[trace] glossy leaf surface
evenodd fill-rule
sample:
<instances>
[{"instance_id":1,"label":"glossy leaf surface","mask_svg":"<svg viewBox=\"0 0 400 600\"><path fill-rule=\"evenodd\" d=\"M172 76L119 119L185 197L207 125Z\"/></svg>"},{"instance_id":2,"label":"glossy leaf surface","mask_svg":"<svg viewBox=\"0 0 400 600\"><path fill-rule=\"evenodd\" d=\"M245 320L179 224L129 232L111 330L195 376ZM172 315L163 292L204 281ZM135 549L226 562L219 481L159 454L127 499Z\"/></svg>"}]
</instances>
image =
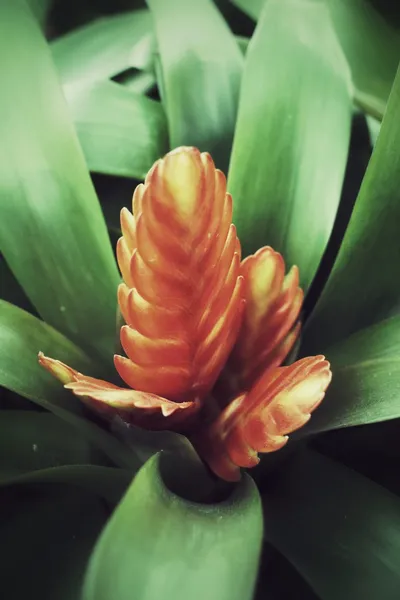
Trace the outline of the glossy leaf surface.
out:
<instances>
[{"instance_id":1,"label":"glossy leaf surface","mask_svg":"<svg viewBox=\"0 0 400 600\"><path fill-rule=\"evenodd\" d=\"M211 0L198 0L189 4L186 0L148 0L148 4L153 14L162 70L162 96L168 120L171 148L183 145L193 145L204 151L210 152L218 168L227 169L235 123L243 57L234 37L217 9Z\"/></svg>"},{"instance_id":2,"label":"glossy leaf surface","mask_svg":"<svg viewBox=\"0 0 400 600\"><path fill-rule=\"evenodd\" d=\"M343 342L331 347L327 352L333 372L333 380L327 391L326 398L314 415L312 420L297 434L301 437L307 434L328 430L383 421L400 417L400 317L393 317L356 333Z\"/></svg>"},{"instance_id":3,"label":"glossy leaf surface","mask_svg":"<svg viewBox=\"0 0 400 600\"><path fill-rule=\"evenodd\" d=\"M189 598L199 600L206 597L212 600L242 600L251 599L257 569L262 527L259 501L256 489L250 478L246 476L227 501L214 505L192 503L184 500L169 491L161 480L158 465L159 455L149 460L139 473L114 513L97 544L88 567L83 596L84 600L104 600L111 597L115 600L127 600L133 597L143 600L152 600L157 597L177 600Z\"/></svg>"},{"instance_id":4,"label":"glossy leaf surface","mask_svg":"<svg viewBox=\"0 0 400 600\"><path fill-rule=\"evenodd\" d=\"M118 15L102 18L80 28L52 42L51 47L54 62L63 83L88 85L92 83L110 78L130 68L143 69L150 67L154 48L154 36L151 16L148 10L139 10Z\"/></svg>"},{"instance_id":5,"label":"glossy leaf surface","mask_svg":"<svg viewBox=\"0 0 400 600\"><path fill-rule=\"evenodd\" d=\"M116 290L119 278L102 213L87 171L84 161L52 63L48 47L29 9L21 0L10 3L2 0L0 4L0 47L3 77L0 93L0 112L8 117L0 122L0 135L2 142L0 152L0 248L13 272L29 298L44 320L103 357L108 356L114 335L116 302Z\"/></svg>"},{"instance_id":6,"label":"glossy leaf surface","mask_svg":"<svg viewBox=\"0 0 400 600\"><path fill-rule=\"evenodd\" d=\"M96 369L84 353L57 331L30 314L4 301L0 301L0 385L5 387L31 400L77 428L85 437L102 450L118 465L130 468L137 468L140 464L132 450L124 447L118 440L101 428L82 416L82 404L68 392L38 364L37 354L40 349L64 360L87 372L95 373Z\"/></svg>"},{"instance_id":7,"label":"glossy leaf surface","mask_svg":"<svg viewBox=\"0 0 400 600\"><path fill-rule=\"evenodd\" d=\"M234 199L234 219L246 255L265 245L270 245L283 255L289 267L296 263L299 267L302 286L307 290L314 276L331 233L340 197L349 144L351 108L349 75L344 57L327 23L325 7L290 0L281 1L269 0L265 7L247 51L239 106L239 110L228 180L228 188Z\"/></svg>"},{"instance_id":8,"label":"glossy leaf surface","mask_svg":"<svg viewBox=\"0 0 400 600\"><path fill-rule=\"evenodd\" d=\"M303 350L306 354L312 352L317 348L323 352L331 345L359 330L399 312L400 302L400 281L396 274L396 267L400 262L399 226L400 212L400 72L398 72L380 132L364 177L352 216L331 274L305 332Z\"/></svg>"},{"instance_id":9,"label":"glossy leaf surface","mask_svg":"<svg viewBox=\"0 0 400 600\"><path fill-rule=\"evenodd\" d=\"M126 89L122 85L109 81L103 81L87 87L65 86L64 90L82 149L90 171L113 175L143 179L155 161L168 151L168 140L166 119L160 103Z\"/></svg>"}]
</instances>

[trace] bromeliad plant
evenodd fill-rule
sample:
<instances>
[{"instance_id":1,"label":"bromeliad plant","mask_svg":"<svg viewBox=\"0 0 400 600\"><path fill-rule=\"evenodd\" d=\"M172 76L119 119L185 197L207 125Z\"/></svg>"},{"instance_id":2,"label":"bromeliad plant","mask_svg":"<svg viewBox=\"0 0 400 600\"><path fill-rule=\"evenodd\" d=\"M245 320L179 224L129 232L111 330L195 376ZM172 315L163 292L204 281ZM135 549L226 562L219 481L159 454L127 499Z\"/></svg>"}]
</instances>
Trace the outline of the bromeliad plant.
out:
<instances>
[{"instance_id":1,"label":"bromeliad plant","mask_svg":"<svg viewBox=\"0 0 400 600\"><path fill-rule=\"evenodd\" d=\"M148 8L96 20L59 37L66 27L57 11L46 16L54 41L46 41L35 19L43 25L50 2L30 2L34 15L23 0L0 0L0 40L2 85L0 91L0 244L1 248L0 353L0 427L1 539L5 550L1 587L3 597L73 600L187 600L239 600L397 598L399 589L400 511L398 476L400 399L400 288L395 269L399 261L400 76L395 74L400 54L399 33L365 0L195 0L147 0ZM369 162L370 144L364 118L378 137ZM97 6L82 1L84 19ZM132 212L126 208L134 189Z\"/></svg>"},{"instance_id":2,"label":"bromeliad plant","mask_svg":"<svg viewBox=\"0 0 400 600\"><path fill-rule=\"evenodd\" d=\"M118 415L128 422L149 429L168 429L182 433L192 440L213 471L227 481L239 480L239 467L253 467L259 463L258 453L278 450L286 444L289 433L304 425L321 401L331 378L329 363L321 356L305 358L285 367L280 366L292 348L299 332L298 316L301 309L303 294L299 286L298 268L294 266L286 276L283 257L268 246L241 261L241 247L232 220L232 198L227 192L224 174L215 168L210 155L193 148L178 148L154 165L144 182L135 189L132 212L123 208L121 215L122 236L117 245L118 263L124 279L118 290L119 307L126 323L121 329L120 340L128 358L114 355L115 367L122 378L133 390L118 387L105 381L86 376L59 361L40 355L40 363L92 408L108 418Z\"/></svg>"}]
</instances>

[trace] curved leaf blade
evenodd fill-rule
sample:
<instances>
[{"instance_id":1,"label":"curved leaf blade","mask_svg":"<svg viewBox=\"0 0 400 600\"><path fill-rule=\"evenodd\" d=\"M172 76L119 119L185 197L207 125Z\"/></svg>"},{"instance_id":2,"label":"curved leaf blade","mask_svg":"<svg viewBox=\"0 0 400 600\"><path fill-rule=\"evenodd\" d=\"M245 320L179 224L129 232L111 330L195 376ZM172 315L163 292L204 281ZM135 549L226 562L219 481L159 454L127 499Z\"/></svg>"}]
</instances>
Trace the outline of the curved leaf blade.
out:
<instances>
[{"instance_id":1,"label":"curved leaf blade","mask_svg":"<svg viewBox=\"0 0 400 600\"><path fill-rule=\"evenodd\" d=\"M148 10L136 10L128 13L102 18L69 33L51 43L51 48L53 59L63 84L79 84L88 85L111 78L130 68L147 69L151 66L155 42L151 16Z\"/></svg>"},{"instance_id":2,"label":"curved leaf blade","mask_svg":"<svg viewBox=\"0 0 400 600\"><path fill-rule=\"evenodd\" d=\"M1 410L0 415L0 481L32 471L67 464L92 463L92 453L89 443L71 427L51 414L32 411L10 410Z\"/></svg>"},{"instance_id":3,"label":"curved leaf blade","mask_svg":"<svg viewBox=\"0 0 400 600\"><path fill-rule=\"evenodd\" d=\"M1 148L0 153L0 246L8 264L32 303L44 320L99 355L108 357L114 336L117 285L120 281L103 216L85 165L52 64L49 50L28 7L20 0L11 3L1 0L0 5L0 51L3 57L3 76L0 94L0 111L8 117L0 121Z\"/></svg>"},{"instance_id":4,"label":"curved leaf blade","mask_svg":"<svg viewBox=\"0 0 400 600\"><path fill-rule=\"evenodd\" d=\"M400 584L398 561L400 550L400 499L368 479L316 453L307 452L281 472L276 484L263 498L266 534L267 539L287 557L323 600L336 600L340 598L362 598L369 600L396 598Z\"/></svg>"},{"instance_id":5,"label":"curved leaf blade","mask_svg":"<svg viewBox=\"0 0 400 600\"><path fill-rule=\"evenodd\" d=\"M128 485L132 478L132 472L128 470L92 465L78 464L76 465L65 465L57 467L42 469L30 472L23 475L0 478L0 486L13 486L18 485L51 483L56 484L65 484L72 485L100 496L110 503L115 504L120 500Z\"/></svg>"},{"instance_id":6,"label":"curved leaf blade","mask_svg":"<svg viewBox=\"0 0 400 600\"><path fill-rule=\"evenodd\" d=\"M304 352L311 353L316 349L320 352L353 333L399 312L400 304L400 281L392 266L400 264L400 245L398 241L398 225L400 216L400 69L395 81L379 136L366 171L350 222L346 231L342 245L327 283L304 332Z\"/></svg>"},{"instance_id":7,"label":"curved leaf blade","mask_svg":"<svg viewBox=\"0 0 400 600\"><path fill-rule=\"evenodd\" d=\"M162 70L162 96L168 120L171 149L183 145L193 145L204 151L210 152L219 168L227 170L236 117L243 58L235 39L218 10L211 0L198 0L194 3L189 3L185 0L146 0L153 14Z\"/></svg>"},{"instance_id":8,"label":"curved leaf blade","mask_svg":"<svg viewBox=\"0 0 400 600\"><path fill-rule=\"evenodd\" d=\"M132 449L127 448L114 437L90 421L82 417L82 405L73 395L62 388L61 384L42 368L38 365L37 354L39 350L64 362L86 373L96 375L96 368L87 356L68 339L48 325L26 312L4 301L0 301L0 385L5 387L31 400L77 428L86 438L99 448L119 466L136 469L141 465Z\"/></svg>"},{"instance_id":9,"label":"curved leaf blade","mask_svg":"<svg viewBox=\"0 0 400 600\"><path fill-rule=\"evenodd\" d=\"M110 81L104 81L87 87L65 86L64 90L80 142L90 171L113 175L143 179L153 163L168 151L168 137L166 120L161 104L146 97L132 92L121 85Z\"/></svg>"},{"instance_id":10,"label":"curved leaf blade","mask_svg":"<svg viewBox=\"0 0 400 600\"><path fill-rule=\"evenodd\" d=\"M105 600L111 597L115 600L127 600L133 597L148 600L158 597L168 600L192 599L199 600L206 597L212 600L251 600L257 568L262 531L262 526L259 501L255 486L247 475L228 501L213 505L191 503L180 498L169 491L161 481L158 464L159 456L155 456L147 462L136 477L108 523L92 555L86 576L83 596L84 600Z\"/></svg>"},{"instance_id":11,"label":"curved leaf blade","mask_svg":"<svg viewBox=\"0 0 400 600\"><path fill-rule=\"evenodd\" d=\"M333 374L332 382L328 389L324 400L307 425L298 432L298 437L313 433L334 429L378 422L400 418L400 317L393 317L359 332L328 350L327 355L330 361Z\"/></svg>"},{"instance_id":12,"label":"curved leaf blade","mask_svg":"<svg viewBox=\"0 0 400 600\"><path fill-rule=\"evenodd\" d=\"M282 253L288 265L299 265L302 286L307 289L312 281L329 238L337 211L348 153L351 114L350 83L347 65L329 25L325 8L311 3L304 5L300 2L268 0L247 51L239 105L239 109L228 179L228 188L234 198L234 219L246 255L267 244Z\"/></svg>"},{"instance_id":13,"label":"curved leaf blade","mask_svg":"<svg viewBox=\"0 0 400 600\"><path fill-rule=\"evenodd\" d=\"M363 109L378 118L382 118L396 72L400 54L400 35L389 19L385 19L374 6L372 2L365 0L316 0L321 4L325 4L329 9L332 23L352 72L352 77L355 84L355 100ZM259 17L266 0L231 0L234 4L256 21ZM305 5L310 0L302 0Z\"/></svg>"}]
</instances>

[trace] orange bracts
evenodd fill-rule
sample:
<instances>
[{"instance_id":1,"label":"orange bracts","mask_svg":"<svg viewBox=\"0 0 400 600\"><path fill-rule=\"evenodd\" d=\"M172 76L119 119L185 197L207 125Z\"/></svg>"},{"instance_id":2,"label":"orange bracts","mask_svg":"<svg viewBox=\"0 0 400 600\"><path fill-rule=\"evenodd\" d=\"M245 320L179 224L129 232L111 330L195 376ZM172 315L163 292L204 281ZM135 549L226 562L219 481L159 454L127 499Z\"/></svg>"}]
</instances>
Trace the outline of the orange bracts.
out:
<instances>
[{"instance_id":1,"label":"orange bracts","mask_svg":"<svg viewBox=\"0 0 400 600\"><path fill-rule=\"evenodd\" d=\"M116 355L114 361L118 373L131 389L123 388L83 375L59 361L39 355L39 362L92 408L106 417L120 416L126 421L148 429L169 429L186 434L214 472L226 480L238 480L241 467L251 467L258 463L258 453L276 451L287 442L287 434L302 426L322 399L331 378L329 363L321 356L302 359L287 367L280 366L295 343L300 330L299 315L303 298L297 266L286 275L282 256L267 246L241 262L241 249L232 220L232 198L226 191L226 178L214 165L210 155L185 146L169 153L155 164L134 194L132 212L126 209L121 212L122 235L117 246L117 258L124 282L118 289L118 302L126 324L121 328L120 340L127 357Z\"/></svg>"}]
</instances>

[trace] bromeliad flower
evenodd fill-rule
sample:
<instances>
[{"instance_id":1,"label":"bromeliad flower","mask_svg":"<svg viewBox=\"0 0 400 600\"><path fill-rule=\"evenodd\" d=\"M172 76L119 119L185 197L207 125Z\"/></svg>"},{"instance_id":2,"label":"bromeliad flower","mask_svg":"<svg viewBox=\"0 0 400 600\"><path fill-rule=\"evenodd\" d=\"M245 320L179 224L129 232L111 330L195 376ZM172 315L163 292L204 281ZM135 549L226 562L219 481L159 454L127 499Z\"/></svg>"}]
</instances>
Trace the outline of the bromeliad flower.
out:
<instances>
[{"instance_id":1,"label":"bromeliad flower","mask_svg":"<svg viewBox=\"0 0 400 600\"><path fill-rule=\"evenodd\" d=\"M288 366L281 366L294 344L300 331L299 315L303 299L298 270L294 265L286 276L283 257L268 246L242 261L240 244L232 220L232 198L226 191L225 175L215 167L209 154L184 147L172 151L156 163L134 193L132 214L127 208L121 211L122 236L117 244L117 258L124 282L118 289L118 303L126 324L121 328L120 340L127 357L114 356L115 367L129 389L86 376L57 360L39 355L40 363L92 408L107 418L118 415L127 422L148 429L166 429L186 434L213 472L227 480L238 480L241 467L253 467L259 462L258 453L271 452L282 448L288 440L288 434L305 424L321 401L331 378L329 363L321 356L304 358Z\"/></svg>"}]
</instances>

